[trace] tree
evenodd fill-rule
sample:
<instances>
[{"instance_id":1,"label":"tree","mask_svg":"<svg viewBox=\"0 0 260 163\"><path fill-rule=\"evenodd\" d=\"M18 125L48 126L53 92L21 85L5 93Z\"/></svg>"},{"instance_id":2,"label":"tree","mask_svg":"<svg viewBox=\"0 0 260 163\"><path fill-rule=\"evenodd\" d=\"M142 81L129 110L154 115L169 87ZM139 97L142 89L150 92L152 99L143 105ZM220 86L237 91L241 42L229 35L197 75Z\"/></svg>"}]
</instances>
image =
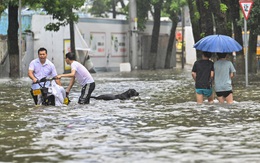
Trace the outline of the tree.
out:
<instances>
[{"instance_id":1,"label":"tree","mask_svg":"<svg viewBox=\"0 0 260 163\"><path fill-rule=\"evenodd\" d=\"M6 0L0 0L0 15L1 15L3 11L7 8L7 4Z\"/></svg>"},{"instance_id":2,"label":"tree","mask_svg":"<svg viewBox=\"0 0 260 163\"><path fill-rule=\"evenodd\" d=\"M9 19L8 27L8 33L7 31L8 39L8 49L10 64L10 75L8 76L17 78L20 76L19 71L20 73L19 59L19 55L18 36L18 27L19 29L18 20L18 6L16 2L10 1L9 0L8 9L8 21Z\"/></svg>"},{"instance_id":3,"label":"tree","mask_svg":"<svg viewBox=\"0 0 260 163\"><path fill-rule=\"evenodd\" d=\"M18 4L16 1L4 0L0 0L0 15L8 6L8 21L9 21L8 25L7 38L8 50L10 65L10 72L9 76L12 77L16 78L20 76L19 69L20 71L19 60L19 55L18 36L18 27L19 29L18 20Z\"/></svg>"},{"instance_id":4,"label":"tree","mask_svg":"<svg viewBox=\"0 0 260 163\"><path fill-rule=\"evenodd\" d=\"M260 25L259 27L260 19L260 1L254 1L253 7L250 13L248 21L248 25L250 33L249 39L248 56L248 62L249 60L248 66L249 64L248 71L251 73L256 73L257 71L257 65L256 54L257 42L257 38L260 33Z\"/></svg>"},{"instance_id":5,"label":"tree","mask_svg":"<svg viewBox=\"0 0 260 163\"><path fill-rule=\"evenodd\" d=\"M91 14L97 17L108 17L108 14L111 13L112 13L113 20L114 19L115 19L117 15L127 15L127 7L124 2L123 0L95 0L92 5L91 9L89 11ZM121 8L119 9L117 9L117 5L120 4L121 6Z\"/></svg>"},{"instance_id":6,"label":"tree","mask_svg":"<svg viewBox=\"0 0 260 163\"><path fill-rule=\"evenodd\" d=\"M221 0L216 0L212 1L210 0L208 1L209 5L209 8L211 12L212 18L213 23L216 30L216 34L230 35L233 33L230 33L229 34L227 24L228 26L227 19L227 6L224 4L219 1Z\"/></svg>"},{"instance_id":7,"label":"tree","mask_svg":"<svg viewBox=\"0 0 260 163\"><path fill-rule=\"evenodd\" d=\"M242 34L241 22L240 13L241 13L239 4L238 0L235 4L233 1L228 0L224 0L223 3L225 3L227 5L228 9L228 11L227 11L229 15L231 24L232 24L233 28L232 35L233 33L234 38L241 46L243 45ZM236 52L236 56L235 67L238 74L242 74L245 73L245 63L243 50L239 52Z\"/></svg>"},{"instance_id":8,"label":"tree","mask_svg":"<svg viewBox=\"0 0 260 163\"><path fill-rule=\"evenodd\" d=\"M153 25L152 36L150 52L149 64L150 69L156 69L156 62L158 46L159 39L160 27L160 23L161 13L162 7L164 0L153 0L152 4L154 8L154 18Z\"/></svg>"},{"instance_id":9,"label":"tree","mask_svg":"<svg viewBox=\"0 0 260 163\"><path fill-rule=\"evenodd\" d=\"M65 26L69 24L70 28L70 36L71 42L70 40L71 48L71 52L74 53L76 52L75 47L75 43L74 26L74 22L77 22L78 18L78 15L73 12L73 10L78 10L84 4L85 0L61 0L63 1L57 0L40 0L36 2L37 1L32 0L28 0L31 5L40 4L42 4L42 6L47 12L47 13L52 15L54 20L55 19L58 21L56 22L47 24L45 28L47 30L53 31L57 31L59 30L61 26Z\"/></svg>"},{"instance_id":10,"label":"tree","mask_svg":"<svg viewBox=\"0 0 260 163\"><path fill-rule=\"evenodd\" d=\"M151 9L150 0L146 0L138 1L139 0L135 1L137 2L137 9L138 25L138 29L139 31L143 31L146 28L145 25L148 19L148 12L152 10Z\"/></svg>"},{"instance_id":11,"label":"tree","mask_svg":"<svg viewBox=\"0 0 260 163\"><path fill-rule=\"evenodd\" d=\"M187 0L190 10L191 21L193 29L194 38L195 42L199 41L202 38L208 35L210 35L214 33L213 29L214 25L213 24L212 15L209 4L208 0ZM202 55L203 54L199 51L197 51L197 59L200 59Z\"/></svg>"},{"instance_id":12,"label":"tree","mask_svg":"<svg viewBox=\"0 0 260 163\"><path fill-rule=\"evenodd\" d=\"M199 20L200 28L200 38L213 34L213 27L212 12L210 8L208 0L198 0L196 3L197 8L200 16ZM215 7L217 7L216 5Z\"/></svg>"},{"instance_id":13,"label":"tree","mask_svg":"<svg viewBox=\"0 0 260 163\"><path fill-rule=\"evenodd\" d=\"M180 10L183 4L185 4L185 0L181 1L182 0L175 1L177 0L168 0L164 5L164 11L169 18L170 18L172 22L172 26L171 29L168 43L167 48L166 56L165 61L165 69L173 68L170 65L172 56L172 52L174 44L175 39L175 35L178 22L179 22L179 18L178 13L182 12Z\"/></svg>"},{"instance_id":14,"label":"tree","mask_svg":"<svg viewBox=\"0 0 260 163\"><path fill-rule=\"evenodd\" d=\"M238 1L234 3L229 0L213 0L215 1L207 0L187 0L190 10L191 21L193 29L194 38L196 42L203 37L209 35L216 33L217 34L223 34L231 36L234 34L236 40L242 45L242 36L241 27L239 24L240 19L239 10L239 5ZM237 55L237 59L236 63L238 68L238 73L242 72L244 60L243 53L238 51ZM201 58L201 52L197 50L197 59Z\"/></svg>"},{"instance_id":15,"label":"tree","mask_svg":"<svg viewBox=\"0 0 260 163\"><path fill-rule=\"evenodd\" d=\"M189 8L190 16L192 27L193 34L194 40L195 42L199 41L200 37L201 38L200 34L201 32L199 20L200 20L200 16L198 10L197 11L196 1L194 0L187 0L187 1ZM198 50L197 52L197 58L201 58L201 52L200 54Z\"/></svg>"}]
</instances>

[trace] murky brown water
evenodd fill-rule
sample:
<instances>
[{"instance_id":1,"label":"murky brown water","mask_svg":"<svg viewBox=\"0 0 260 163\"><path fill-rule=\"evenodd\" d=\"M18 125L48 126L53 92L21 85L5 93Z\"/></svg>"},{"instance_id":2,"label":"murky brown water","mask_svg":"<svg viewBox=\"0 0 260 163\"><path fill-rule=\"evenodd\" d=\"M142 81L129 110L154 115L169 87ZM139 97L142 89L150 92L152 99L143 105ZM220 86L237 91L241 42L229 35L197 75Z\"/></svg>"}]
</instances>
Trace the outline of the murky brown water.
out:
<instances>
[{"instance_id":1,"label":"murky brown water","mask_svg":"<svg viewBox=\"0 0 260 163\"><path fill-rule=\"evenodd\" d=\"M148 163L173 162L235 162L260 162L260 102L259 98L260 90L260 84L257 76L250 78L250 84L249 88L244 88L244 76L237 76L234 83L234 98L237 102L231 105L207 104L199 105L195 104L194 85L189 69L183 70L177 69L173 70L142 71L127 73L98 73L93 75L97 84L93 95L108 93L121 93L130 88L134 88L140 93L139 97L124 101L117 100L111 101L99 101L92 99L90 105L77 105L77 99L80 93L80 87L74 87L70 96L72 103L67 107L35 107L29 93L30 82L27 78L18 80L0 79L0 162L89 162L93 163L114 162ZM67 84L68 80L62 82Z\"/></svg>"}]
</instances>

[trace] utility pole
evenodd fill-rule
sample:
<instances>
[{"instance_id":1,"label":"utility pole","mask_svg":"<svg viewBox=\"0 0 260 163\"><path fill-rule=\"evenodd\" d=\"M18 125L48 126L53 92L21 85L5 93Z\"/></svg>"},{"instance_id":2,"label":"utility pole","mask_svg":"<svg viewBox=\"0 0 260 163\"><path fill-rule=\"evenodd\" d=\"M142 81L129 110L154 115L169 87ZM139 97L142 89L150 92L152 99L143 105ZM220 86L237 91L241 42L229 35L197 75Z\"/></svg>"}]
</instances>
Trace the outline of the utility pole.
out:
<instances>
[{"instance_id":1,"label":"utility pole","mask_svg":"<svg viewBox=\"0 0 260 163\"><path fill-rule=\"evenodd\" d=\"M184 41L185 29L184 31L185 25L185 17L184 13L185 15L185 10L183 6L182 9L182 53L181 51L182 55L181 54L182 58L181 56L182 60L181 58L182 62L182 69L184 69L185 60L184 53Z\"/></svg>"},{"instance_id":2,"label":"utility pole","mask_svg":"<svg viewBox=\"0 0 260 163\"><path fill-rule=\"evenodd\" d=\"M21 4L21 0L19 0L19 9L18 7L19 12L18 10L19 16L19 40L18 38L19 42L19 76L21 79L22 75L22 23L21 19L22 21L21 16L22 18L21 11L21 6L22 8Z\"/></svg>"},{"instance_id":3,"label":"utility pole","mask_svg":"<svg viewBox=\"0 0 260 163\"><path fill-rule=\"evenodd\" d=\"M138 69L138 62L137 45L138 40L137 25L137 9L136 0L130 0L129 3L129 30L130 34L129 39L130 46L129 47L129 59L131 66L132 70L137 69Z\"/></svg>"},{"instance_id":4,"label":"utility pole","mask_svg":"<svg viewBox=\"0 0 260 163\"><path fill-rule=\"evenodd\" d=\"M247 88L248 84L248 46L247 29L247 21L249 17L250 12L254 2L252 1L254 0L241 0L239 1L240 5L240 8L241 6L244 16L244 40L242 41L244 41L243 45L244 43L245 55L245 83L246 83L245 85Z\"/></svg>"}]
</instances>

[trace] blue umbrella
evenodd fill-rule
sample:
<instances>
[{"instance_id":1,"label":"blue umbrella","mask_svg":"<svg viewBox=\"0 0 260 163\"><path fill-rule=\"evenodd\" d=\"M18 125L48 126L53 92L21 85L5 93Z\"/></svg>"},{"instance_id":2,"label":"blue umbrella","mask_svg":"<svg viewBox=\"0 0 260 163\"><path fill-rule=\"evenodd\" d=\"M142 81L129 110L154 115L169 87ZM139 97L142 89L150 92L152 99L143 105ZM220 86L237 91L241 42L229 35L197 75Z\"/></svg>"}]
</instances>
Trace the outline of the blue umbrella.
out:
<instances>
[{"instance_id":1,"label":"blue umbrella","mask_svg":"<svg viewBox=\"0 0 260 163\"><path fill-rule=\"evenodd\" d=\"M208 52L219 53L227 53L236 52L242 50L242 47L237 41L230 37L225 35L209 35L199 40L194 46L195 49Z\"/></svg>"}]
</instances>

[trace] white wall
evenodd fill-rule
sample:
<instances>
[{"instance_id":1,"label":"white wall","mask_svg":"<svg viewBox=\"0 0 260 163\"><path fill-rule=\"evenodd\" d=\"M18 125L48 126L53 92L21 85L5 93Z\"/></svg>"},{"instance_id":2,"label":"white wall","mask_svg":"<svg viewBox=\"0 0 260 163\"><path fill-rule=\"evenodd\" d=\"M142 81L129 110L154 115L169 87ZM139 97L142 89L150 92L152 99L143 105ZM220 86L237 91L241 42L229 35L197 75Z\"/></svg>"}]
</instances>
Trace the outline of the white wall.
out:
<instances>
[{"instance_id":1,"label":"white wall","mask_svg":"<svg viewBox=\"0 0 260 163\"><path fill-rule=\"evenodd\" d=\"M194 43L194 39L193 35L192 28L191 26L186 26L185 29L185 43L186 59L186 63L189 64L193 65L196 60L196 51L194 47L193 49Z\"/></svg>"},{"instance_id":2,"label":"white wall","mask_svg":"<svg viewBox=\"0 0 260 163\"><path fill-rule=\"evenodd\" d=\"M31 29L34 34L34 58L38 58L38 50L40 47L44 47L47 49L48 53L48 59L54 63L58 72L57 71L58 74L63 73L64 67L63 46L63 39L70 38L69 36L69 32L65 27L61 27L61 29L57 32L50 31L46 31L44 27L49 23L53 21L52 17L48 15L33 15L32 20L32 24Z\"/></svg>"},{"instance_id":3,"label":"white wall","mask_svg":"<svg viewBox=\"0 0 260 163\"><path fill-rule=\"evenodd\" d=\"M70 39L70 32L69 27L68 25L64 27L60 27L60 30L56 32L52 31L46 31L44 27L49 23L54 21L50 15L33 15L32 19L32 23L31 30L34 34L34 58L38 58L38 50L40 47L44 47L47 49L48 53L48 59L52 61L55 65L58 73L64 73L64 39ZM85 49L85 50L89 48L79 32L79 31L76 25L75 26L75 43L76 49Z\"/></svg>"},{"instance_id":4,"label":"white wall","mask_svg":"<svg viewBox=\"0 0 260 163\"><path fill-rule=\"evenodd\" d=\"M99 18L80 18L76 26L75 33L75 37L76 49L79 48L87 49L90 48L90 56L95 68L106 69L119 69L120 63L125 62L129 60L129 34L130 36L128 21L124 20L105 19ZM37 58L38 56L37 52L40 47L45 47L48 51L48 59L52 61L55 65L58 73L64 73L64 39L70 39L69 26L61 27L58 32L49 31L45 31L45 26L49 23L54 21L50 15L33 15L32 19L31 30L33 32L34 46L34 58ZM92 49L91 44L91 34L97 34L102 33L104 36L104 53L98 54ZM111 36L119 36L124 35L125 39L125 52L122 54L118 53L114 53L114 48L115 44ZM161 34L169 34L171 27L171 23L166 21L162 21L160 30ZM147 26L144 33L151 34L152 32L153 22L147 22Z\"/></svg>"}]
</instances>

